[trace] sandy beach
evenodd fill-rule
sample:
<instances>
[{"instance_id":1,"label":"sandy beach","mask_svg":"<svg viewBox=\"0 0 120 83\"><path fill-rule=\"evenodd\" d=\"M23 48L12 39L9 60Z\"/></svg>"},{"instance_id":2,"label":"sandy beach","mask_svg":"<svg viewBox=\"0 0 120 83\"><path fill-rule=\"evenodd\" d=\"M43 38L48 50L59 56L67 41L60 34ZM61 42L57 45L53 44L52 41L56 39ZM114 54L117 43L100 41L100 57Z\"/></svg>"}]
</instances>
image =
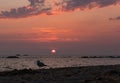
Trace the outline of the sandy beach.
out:
<instances>
[{"instance_id":1,"label":"sandy beach","mask_svg":"<svg viewBox=\"0 0 120 83\"><path fill-rule=\"evenodd\" d=\"M8 71L0 72L0 83L120 83L120 65L110 65L108 66L96 66L80 67L73 67L59 68L51 69L53 68L49 69L40 69L36 70L28 69L18 70Z\"/></svg>"}]
</instances>

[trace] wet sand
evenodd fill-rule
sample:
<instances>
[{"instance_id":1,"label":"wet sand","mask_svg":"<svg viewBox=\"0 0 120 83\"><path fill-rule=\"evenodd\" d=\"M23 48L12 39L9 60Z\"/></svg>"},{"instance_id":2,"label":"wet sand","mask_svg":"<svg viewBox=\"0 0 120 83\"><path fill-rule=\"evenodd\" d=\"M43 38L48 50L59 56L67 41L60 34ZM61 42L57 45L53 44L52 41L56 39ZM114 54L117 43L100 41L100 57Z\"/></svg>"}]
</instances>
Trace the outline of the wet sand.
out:
<instances>
[{"instance_id":1,"label":"wet sand","mask_svg":"<svg viewBox=\"0 0 120 83\"><path fill-rule=\"evenodd\" d=\"M18 70L8 71L0 72L0 83L120 83L120 65L110 65L108 66L96 66L80 67L71 67L63 68L47 69L42 69L36 70L28 69Z\"/></svg>"}]
</instances>

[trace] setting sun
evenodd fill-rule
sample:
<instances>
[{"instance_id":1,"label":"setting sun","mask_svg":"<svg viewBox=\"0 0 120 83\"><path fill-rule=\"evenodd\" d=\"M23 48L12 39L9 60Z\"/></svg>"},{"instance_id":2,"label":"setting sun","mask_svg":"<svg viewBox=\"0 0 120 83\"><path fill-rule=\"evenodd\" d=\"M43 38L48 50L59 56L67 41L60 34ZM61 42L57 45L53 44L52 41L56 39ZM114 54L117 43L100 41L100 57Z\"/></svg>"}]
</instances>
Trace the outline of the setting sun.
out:
<instances>
[{"instance_id":1,"label":"setting sun","mask_svg":"<svg viewBox=\"0 0 120 83\"><path fill-rule=\"evenodd\" d=\"M54 48L52 51L51 49L51 53L55 54L56 52L56 50Z\"/></svg>"}]
</instances>

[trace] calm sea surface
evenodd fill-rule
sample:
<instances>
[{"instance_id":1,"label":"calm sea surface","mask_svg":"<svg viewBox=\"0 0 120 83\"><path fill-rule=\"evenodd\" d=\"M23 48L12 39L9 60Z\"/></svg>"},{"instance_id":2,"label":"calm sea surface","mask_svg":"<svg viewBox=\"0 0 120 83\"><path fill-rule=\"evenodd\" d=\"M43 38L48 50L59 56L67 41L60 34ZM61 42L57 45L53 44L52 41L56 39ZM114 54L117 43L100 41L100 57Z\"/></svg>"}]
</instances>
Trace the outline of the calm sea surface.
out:
<instances>
[{"instance_id":1,"label":"calm sea surface","mask_svg":"<svg viewBox=\"0 0 120 83\"><path fill-rule=\"evenodd\" d=\"M39 68L36 63L37 60L39 60L48 66L42 68L50 68L65 67L71 67L84 66L88 66L103 65L109 65L120 64L120 58L88 58L72 57L49 57L51 56L47 57L40 57L38 56L34 57L28 56L30 57L26 56L28 57L13 58L6 58L4 57L0 58L0 71L3 71L17 69L23 69L25 68L30 69L28 68L35 69L39 69Z\"/></svg>"}]
</instances>

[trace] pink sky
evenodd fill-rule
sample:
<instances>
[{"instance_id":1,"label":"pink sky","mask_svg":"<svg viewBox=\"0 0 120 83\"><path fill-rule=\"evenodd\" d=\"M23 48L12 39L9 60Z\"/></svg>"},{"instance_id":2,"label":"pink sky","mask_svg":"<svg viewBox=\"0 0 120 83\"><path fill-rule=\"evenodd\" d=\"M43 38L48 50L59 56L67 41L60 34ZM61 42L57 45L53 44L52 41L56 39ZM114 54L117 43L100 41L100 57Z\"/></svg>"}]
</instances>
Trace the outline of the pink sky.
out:
<instances>
[{"instance_id":1,"label":"pink sky","mask_svg":"<svg viewBox=\"0 0 120 83\"><path fill-rule=\"evenodd\" d=\"M54 47L54 42L55 44L55 48L60 50L62 49L66 49L65 53L68 54L67 50L71 50L76 45L76 41L79 45L77 43L77 51L73 51L73 54L77 52L77 54L81 54L81 51L78 49L85 48L89 49L88 48L89 46L96 45L95 48L91 46L92 50L92 51L88 52L88 54L94 54L94 51L98 51L98 55L101 54L120 54L119 49L120 43L120 22L120 13L119 9L120 5L119 4L120 0L91 0L87 1L79 0L67 0L70 2L62 2L62 0L39 0L23 0L19 1L17 0L13 0L13 3L8 0L1 0L0 3L0 11L1 9L0 18L0 41L3 45L0 49L4 48L10 49L12 48L12 53L17 53L13 51L15 50L16 48L18 53L20 49L25 49L24 46L24 42L32 43L37 44L43 43L48 45L48 47L44 46L41 48L37 47L33 47L33 50L38 49L36 50L42 49L41 53L45 49L49 50ZM17 48L16 44L10 44L8 45L13 45L13 48L11 46L10 48L6 46L7 41L8 43L12 42L16 42L16 43L20 42L23 47L21 45L20 48L19 49ZM67 46L65 47L59 46L60 42L65 44ZM64 43L72 43L71 48ZM81 46L82 44L87 42L89 45ZM5 54L5 49L3 53L2 51L1 54ZM51 46L47 43L52 43ZM107 50L105 52L105 49L109 49ZM82 54L87 54L83 52ZM107 45L107 47L104 46ZM11 52L10 50L9 53Z\"/></svg>"}]
</instances>

